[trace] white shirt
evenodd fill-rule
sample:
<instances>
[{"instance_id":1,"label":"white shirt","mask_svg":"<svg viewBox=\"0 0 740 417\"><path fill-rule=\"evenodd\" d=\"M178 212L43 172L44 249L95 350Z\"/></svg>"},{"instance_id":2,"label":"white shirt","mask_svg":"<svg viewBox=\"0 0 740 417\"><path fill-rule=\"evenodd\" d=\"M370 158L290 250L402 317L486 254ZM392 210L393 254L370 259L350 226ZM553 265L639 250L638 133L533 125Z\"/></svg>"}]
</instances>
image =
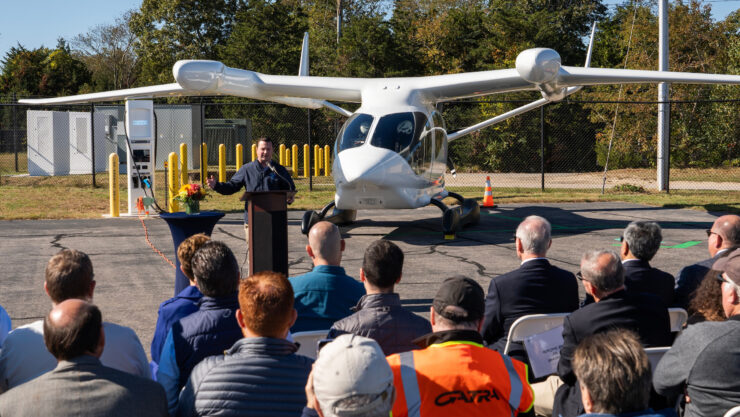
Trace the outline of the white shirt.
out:
<instances>
[{"instance_id":1,"label":"white shirt","mask_svg":"<svg viewBox=\"0 0 740 417\"><path fill-rule=\"evenodd\" d=\"M15 329L9 333L3 345L0 354L0 393L31 380L55 368L58 361L47 351L43 338L43 319ZM100 359L103 365L139 376L151 379L146 354L138 337L132 329L112 323L104 322L103 327L105 335L105 345L103 353Z\"/></svg>"}]
</instances>

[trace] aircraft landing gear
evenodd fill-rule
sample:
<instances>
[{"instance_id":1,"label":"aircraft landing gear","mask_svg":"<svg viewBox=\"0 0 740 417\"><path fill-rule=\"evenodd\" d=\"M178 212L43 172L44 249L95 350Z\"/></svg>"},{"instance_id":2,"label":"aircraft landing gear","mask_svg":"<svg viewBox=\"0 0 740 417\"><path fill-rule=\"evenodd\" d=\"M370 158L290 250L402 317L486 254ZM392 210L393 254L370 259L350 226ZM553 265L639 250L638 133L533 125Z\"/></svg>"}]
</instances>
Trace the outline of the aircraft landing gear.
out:
<instances>
[{"instance_id":1,"label":"aircraft landing gear","mask_svg":"<svg viewBox=\"0 0 740 417\"><path fill-rule=\"evenodd\" d=\"M327 221L339 225L343 225L351 223L356 219L356 210L343 210L335 208L335 202L333 201L328 204L319 212L311 210L305 212L302 219L301 226L301 232L305 235L307 235L311 227L319 221ZM332 215L327 216L327 214L333 207Z\"/></svg>"},{"instance_id":2,"label":"aircraft landing gear","mask_svg":"<svg viewBox=\"0 0 740 417\"><path fill-rule=\"evenodd\" d=\"M456 193L448 192L448 196L456 199L460 202L460 206L449 207L440 200L435 198L431 199L431 203L443 211L442 222L443 232L446 238L449 236L453 237L456 232L463 227L470 224L476 224L480 218L480 208L476 199L467 199Z\"/></svg>"}]
</instances>

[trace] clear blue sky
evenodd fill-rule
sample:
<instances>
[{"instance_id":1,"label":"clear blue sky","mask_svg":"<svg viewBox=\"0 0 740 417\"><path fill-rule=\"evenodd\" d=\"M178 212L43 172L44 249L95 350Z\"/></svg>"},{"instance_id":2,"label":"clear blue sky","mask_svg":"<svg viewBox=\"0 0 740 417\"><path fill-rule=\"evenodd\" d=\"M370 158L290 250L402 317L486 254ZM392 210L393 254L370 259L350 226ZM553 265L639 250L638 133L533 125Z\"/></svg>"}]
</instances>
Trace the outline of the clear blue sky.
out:
<instances>
[{"instance_id":1,"label":"clear blue sky","mask_svg":"<svg viewBox=\"0 0 740 417\"><path fill-rule=\"evenodd\" d=\"M41 46L54 47L59 36L71 41L76 35L85 33L93 27L102 24L111 24L127 10L139 8L143 0L2 0L0 18L0 59L4 58L8 50L19 43L30 50ZM712 6L713 15L716 20L724 19L729 13L740 8L740 0L702 0ZM627 0L604 0L612 9L615 4L622 4Z\"/></svg>"}]
</instances>

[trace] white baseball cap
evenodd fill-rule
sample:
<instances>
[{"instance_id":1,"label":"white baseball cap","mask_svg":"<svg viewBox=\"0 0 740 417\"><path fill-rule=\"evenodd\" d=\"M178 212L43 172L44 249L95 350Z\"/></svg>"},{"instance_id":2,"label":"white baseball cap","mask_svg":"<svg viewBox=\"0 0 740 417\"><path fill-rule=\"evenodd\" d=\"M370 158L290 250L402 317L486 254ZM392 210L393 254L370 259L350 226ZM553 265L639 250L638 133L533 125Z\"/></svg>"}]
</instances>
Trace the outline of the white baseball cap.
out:
<instances>
[{"instance_id":1,"label":"white baseball cap","mask_svg":"<svg viewBox=\"0 0 740 417\"><path fill-rule=\"evenodd\" d=\"M384 354L377 342L371 339L351 334L343 334L322 348L314 365L313 374L313 388L324 417L367 416L388 416L395 398L393 383L393 374Z\"/></svg>"}]
</instances>

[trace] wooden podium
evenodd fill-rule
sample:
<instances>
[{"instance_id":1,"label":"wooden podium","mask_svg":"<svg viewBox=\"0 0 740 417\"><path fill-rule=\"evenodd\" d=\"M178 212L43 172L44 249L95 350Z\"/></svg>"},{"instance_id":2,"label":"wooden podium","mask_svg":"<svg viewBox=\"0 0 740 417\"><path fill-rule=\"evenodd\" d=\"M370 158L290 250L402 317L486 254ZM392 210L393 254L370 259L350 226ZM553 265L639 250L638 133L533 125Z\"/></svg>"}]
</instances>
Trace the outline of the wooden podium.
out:
<instances>
[{"instance_id":1,"label":"wooden podium","mask_svg":"<svg viewBox=\"0 0 740 417\"><path fill-rule=\"evenodd\" d=\"M287 222L287 195L290 191L276 191L245 192L242 196L242 200L248 201L249 247L249 275L263 271L274 271L288 275L288 245Z\"/></svg>"}]
</instances>

